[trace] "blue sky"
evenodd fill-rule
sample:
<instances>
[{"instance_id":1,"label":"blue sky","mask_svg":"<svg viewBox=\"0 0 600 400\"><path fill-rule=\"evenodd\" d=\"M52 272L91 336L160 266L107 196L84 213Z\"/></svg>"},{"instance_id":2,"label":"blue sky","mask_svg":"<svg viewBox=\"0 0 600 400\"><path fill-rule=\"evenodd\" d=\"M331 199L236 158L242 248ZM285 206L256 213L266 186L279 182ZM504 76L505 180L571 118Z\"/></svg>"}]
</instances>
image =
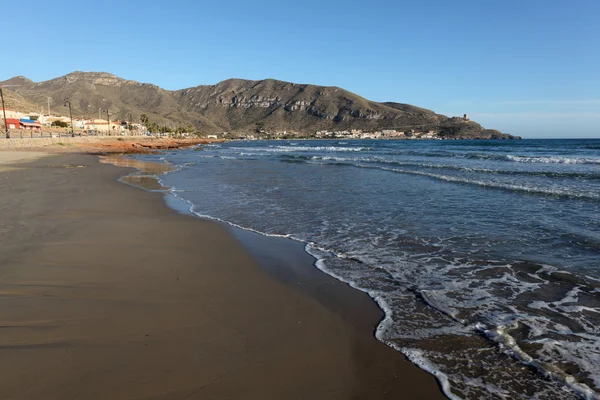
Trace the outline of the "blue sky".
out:
<instances>
[{"instance_id":1,"label":"blue sky","mask_svg":"<svg viewBox=\"0 0 600 400\"><path fill-rule=\"evenodd\" d=\"M337 1L320 0L186 1L152 2L133 0L95 2L73 1L52 2L33 0L25 6L13 0L2 5L2 15L18 14L19 18L3 18L5 54L19 54L0 62L0 81L16 75L24 75L36 81L54 78L76 70L110 72L124 78L153 83L168 89L177 89L204 84L212 84L231 77L251 79L272 78L303 83L340 86L372 100L410 103L448 115L467 114L485 126L528 137L600 137L600 0L503 0Z\"/></svg>"}]
</instances>

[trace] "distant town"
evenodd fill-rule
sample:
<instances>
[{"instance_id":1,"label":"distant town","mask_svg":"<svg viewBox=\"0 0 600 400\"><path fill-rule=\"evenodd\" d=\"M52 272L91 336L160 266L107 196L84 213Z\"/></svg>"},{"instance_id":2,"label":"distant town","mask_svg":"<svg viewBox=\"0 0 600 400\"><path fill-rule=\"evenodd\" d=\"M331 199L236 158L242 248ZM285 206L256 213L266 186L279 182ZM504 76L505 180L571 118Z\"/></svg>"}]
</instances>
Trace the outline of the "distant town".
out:
<instances>
[{"instance_id":1,"label":"distant town","mask_svg":"<svg viewBox=\"0 0 600 400\"><path fill-rule=\"evenodd\" d=\"M313 134L305 134L293 131L276 131L272 132L262 129L252 134L243 134L239 135L227 133L222 134L224 138L232 138L246 140L275 139L289 139L300 138L323 139L416 139L442 139L438 136L438 132L432 131L423 132L415 130L402 131L393 129L370 132L366 132L361 130L357 130L325 131L327 130L318 131Z\"/></svg>"},{"instance_id":2,"label":"distant town","mask_svg":"<svg viewBox=\"0 0 600 400\"><path fill-rule=\"evenodd\" d=\"M376 131L365 131L357 129L333 131L325 130L320 130L310 134L303 133L295 131L271 131L261 128L257 128L255 132L251 134L236 134L224 132L222 137L246 140L277 139L294 139L299 138L322 139L375 139L436 140L449 139L442 132L433 130L403 129L384 129ZM454 117L456 120L469 121L468 114L464 114L463 117Z\"/></svg>"}]
</instances>

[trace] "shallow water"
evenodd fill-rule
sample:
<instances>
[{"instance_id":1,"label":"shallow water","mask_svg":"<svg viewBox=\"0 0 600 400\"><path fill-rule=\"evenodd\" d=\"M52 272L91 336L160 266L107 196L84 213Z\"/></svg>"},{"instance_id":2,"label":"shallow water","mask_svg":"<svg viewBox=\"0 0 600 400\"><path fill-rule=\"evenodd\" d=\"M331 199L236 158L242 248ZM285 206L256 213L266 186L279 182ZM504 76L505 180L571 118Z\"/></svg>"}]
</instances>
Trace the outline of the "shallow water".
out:
<instances>
[{"instance_id":1,"label":"shallow water","mask_svg":"<svg viewBox=\"0 0 600 400\"><path fill-rule=\"evenodd\" d=\"M204 147L203 151L184 150L138 157L148 161L167 160L176 169L162 177L162 184L171 188L173 195L185 201L196 214L221 220L265 234L285 236L306 243L306 251L318 258L318 268L371 295L387 314L376 332L378 338L407 355L415 363L437 375L449 398L600 398L600 168L600 140L525 140L521 141L298 141L234 142Z\"/></svg>"},{"instance_id":2,"label":"shallow water","mask_svg":"<svg viewBox=\"0 0 600 400\"><path fill-rule=\"evenodd\" d=\"M169 188L160 184L159 180L159 176L173 170L169 165L163 162L150 162L129 158L119 155L113 155L109 156L100 156L100 162L117 166L137 169L137 171L124 176L119 179L121 182L147 190L152 191L167 191Z\"/></svg>"}]
</instances>

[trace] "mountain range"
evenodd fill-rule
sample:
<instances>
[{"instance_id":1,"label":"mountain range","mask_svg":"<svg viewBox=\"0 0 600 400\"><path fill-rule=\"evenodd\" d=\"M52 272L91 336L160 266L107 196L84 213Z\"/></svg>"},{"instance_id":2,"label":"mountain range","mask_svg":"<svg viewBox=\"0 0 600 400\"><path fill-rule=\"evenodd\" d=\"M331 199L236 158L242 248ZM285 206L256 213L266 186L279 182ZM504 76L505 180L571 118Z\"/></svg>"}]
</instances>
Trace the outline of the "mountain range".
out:
<instances>
[{"instance_id":1,"label":"mountain range","mask_svg":"<svg viewBox=\"0 0 600 400\"><path fill-rule=\"evenodd\" d=\"M77 71L58 78L36 83L22 75L0 82L5 92L7 107L29 112L43 109L47 114L47 103L50 98L51 113L67 115L68 111L64 108L65 99L71 102L74 117L87 118L107 117L100 110L108 109L112 119L128 120L130 113L134 121L139 120L142 114L146 114L150 121L171 126L191 126L203 133L247 133L259 131L285 131L299 135L313 134L317 131L339 131L355 129L370 132L382 130L415 131L435 131L446 137L491 138L515 138L496 130L486 129L475 122L461 117L448 117L429 110L407 104L389 102L381 103L368 100L341 88L292 83L270 79L258 80L229 79L214 85L204 85L173 91L164 89L152 84L123 79L106 72L81 72Z\"/></svg>"}]
</instances>

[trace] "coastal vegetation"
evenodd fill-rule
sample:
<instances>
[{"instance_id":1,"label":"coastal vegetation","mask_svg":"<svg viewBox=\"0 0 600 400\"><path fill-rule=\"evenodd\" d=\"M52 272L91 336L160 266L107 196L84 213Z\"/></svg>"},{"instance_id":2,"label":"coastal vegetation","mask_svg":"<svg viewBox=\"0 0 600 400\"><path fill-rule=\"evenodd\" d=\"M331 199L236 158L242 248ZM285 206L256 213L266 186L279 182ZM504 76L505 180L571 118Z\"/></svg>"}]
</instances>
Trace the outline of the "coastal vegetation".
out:
<instances>
[{"instance_id":1,"label":"coastal vegetation","mask_svg":"<svg viewBox=\"0 0 600 400\"><path fill-rule=\"evenodd\" d=\"M67 128L69 126L68 123L64 122L65 121L55 120L57 121L53 121L51 124L52 127L56 127Z\"/></svg>"}]
</instances>

